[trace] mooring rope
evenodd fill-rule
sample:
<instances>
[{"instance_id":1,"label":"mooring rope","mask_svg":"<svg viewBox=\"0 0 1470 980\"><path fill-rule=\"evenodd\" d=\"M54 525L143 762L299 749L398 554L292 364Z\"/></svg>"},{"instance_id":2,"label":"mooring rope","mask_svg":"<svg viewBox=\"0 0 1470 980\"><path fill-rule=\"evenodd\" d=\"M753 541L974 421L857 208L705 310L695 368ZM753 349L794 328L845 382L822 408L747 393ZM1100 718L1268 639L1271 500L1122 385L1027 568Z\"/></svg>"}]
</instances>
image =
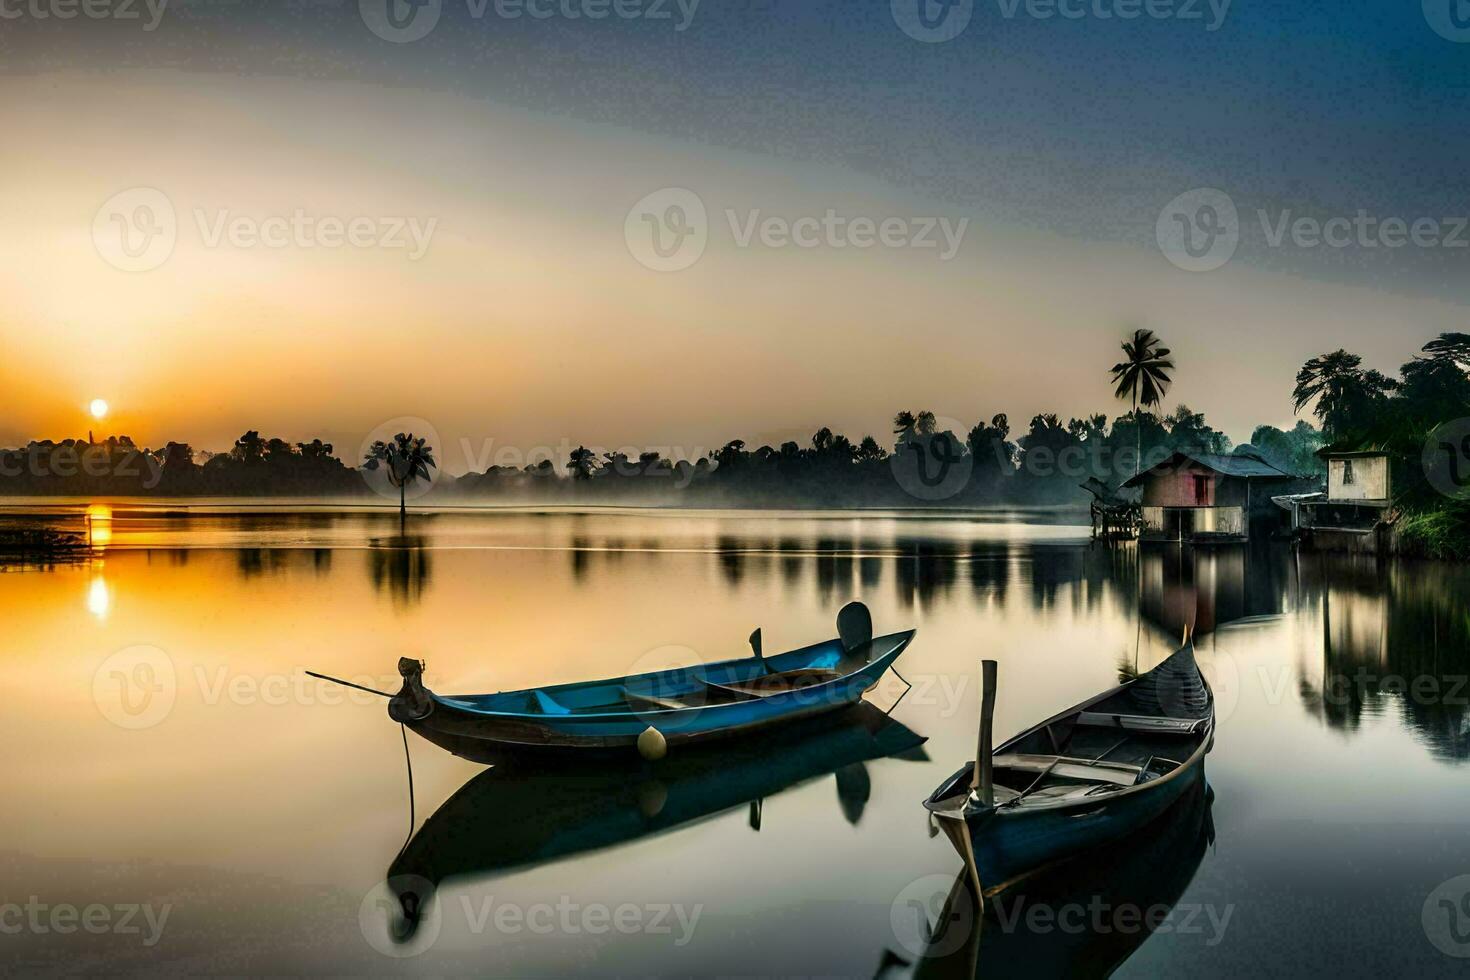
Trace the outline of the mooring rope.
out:
<instances>
[{"instance_id":1,"label":"mooring rope","mask_svg":"<svg viewBox=\"0 0 1470 980\"><path fill-rule=\"evenodd\" d=\"M400 857L408 846L413 836L416 823L413 776L411 758L406 733L406 726L400 722L400 729L403 740L407 770L410 801L410 822L408 834L398 853Z\"/></svg>"}]
</instances>

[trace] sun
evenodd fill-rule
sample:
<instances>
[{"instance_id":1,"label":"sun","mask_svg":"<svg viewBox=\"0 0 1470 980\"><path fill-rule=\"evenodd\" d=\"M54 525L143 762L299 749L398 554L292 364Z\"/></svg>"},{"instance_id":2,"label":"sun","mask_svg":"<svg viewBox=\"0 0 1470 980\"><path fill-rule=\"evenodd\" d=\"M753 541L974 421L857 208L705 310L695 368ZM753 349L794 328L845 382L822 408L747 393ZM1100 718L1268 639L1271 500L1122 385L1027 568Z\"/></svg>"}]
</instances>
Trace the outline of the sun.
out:
<instances>
[{"instance_id":1,"label":"sun","mask_svg":"<svg viewBox=\"0 0 1470 980\"><path fill-rule=\"evenodd\" d=\"M89 405L90 414L97 420L101 420L108 414L109 406L105 400L98 398L92 400Z\"/></svg>"}]
</instances>

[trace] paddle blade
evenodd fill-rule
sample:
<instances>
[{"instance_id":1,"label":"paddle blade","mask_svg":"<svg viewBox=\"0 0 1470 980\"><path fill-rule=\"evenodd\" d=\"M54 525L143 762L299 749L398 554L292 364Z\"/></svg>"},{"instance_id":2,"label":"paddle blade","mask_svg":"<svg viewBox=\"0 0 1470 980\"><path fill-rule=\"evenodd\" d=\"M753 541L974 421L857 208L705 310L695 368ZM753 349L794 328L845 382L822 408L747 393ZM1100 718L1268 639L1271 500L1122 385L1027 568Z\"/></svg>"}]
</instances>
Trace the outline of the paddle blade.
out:
<instances>
[{"instance_id":1,"label":"paddle blade","mask_svg":"<svg viewBox=\"0 0 1470 980\"><path fill-rule=\"evenodd\" d=\"M871 615L866 605L859 601L852 601L841 609L837 618L838 633L845 650L851 651L871 641L873 636Z\"/></svg>"}]
</instances>

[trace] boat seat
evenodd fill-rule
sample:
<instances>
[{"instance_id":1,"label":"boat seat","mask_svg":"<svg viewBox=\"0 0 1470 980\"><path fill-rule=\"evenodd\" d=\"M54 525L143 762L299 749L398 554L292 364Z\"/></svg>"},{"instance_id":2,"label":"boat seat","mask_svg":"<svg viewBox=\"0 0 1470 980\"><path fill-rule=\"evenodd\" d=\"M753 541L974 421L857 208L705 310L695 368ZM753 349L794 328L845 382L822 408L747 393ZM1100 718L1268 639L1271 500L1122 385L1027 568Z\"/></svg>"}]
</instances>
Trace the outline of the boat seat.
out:
<instances>
[{"instance_id":1,"label":"boat seat","mask_svg":"<svg viewBox=\"0 0 1470 980\"><path fill-rule=\"evenodd\" d=\"M1136 783L1142 770L1140 766L1123 763L1054 756L1017 753L995 756L993 762L995 768L1003 768L1015 771L1041 773L1049 771L1051 776L1091 783L1105 783L1120 786L1130 786ZM1033 794L1042 792L1040 787Z\"/></svg>"},{"instance_id":2,"label":"boat seat","mask_svg":"<svg viewBox=\"0 0 1470 980\"><path fill-rule=\"evenodd\" d=\"M622 686L621 692L626 703L635 710L680 710L699 706L686 701L649 694L642 694L633 692Z\"/></svg>"},{"instance_id":3,"label":"boat seat","mask_svg":"<svg viewBox=\"0 0 1470 980\"><path fill-rule=\"evenodd\" d=\"M1081 726L1112 728L1163 735L1194 735L1207 720L1083 711L1076 716L1076 723Z\"/></svg>"},{"instance_id":4,"label":"boat seat","mask_svg":"<svg viewBox=\"0 0 1470 980\"><path fill-rule=\"evenodd\" d=\"M791 670L758 675L752 678L721 683L703 679L702 683L708 688L750 699L798 690L819 685L843 677L839 671L822 668L798 668Z\"/></svg>"}]
</instances>

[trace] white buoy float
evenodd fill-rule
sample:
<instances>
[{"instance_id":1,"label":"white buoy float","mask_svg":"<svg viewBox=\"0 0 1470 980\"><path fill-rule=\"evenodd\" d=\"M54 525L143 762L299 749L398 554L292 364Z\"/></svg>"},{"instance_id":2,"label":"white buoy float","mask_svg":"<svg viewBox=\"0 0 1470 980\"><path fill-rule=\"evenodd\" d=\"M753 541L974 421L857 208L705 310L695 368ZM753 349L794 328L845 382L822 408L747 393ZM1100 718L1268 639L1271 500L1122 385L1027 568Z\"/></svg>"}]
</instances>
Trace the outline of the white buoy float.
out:
<instances>
[{"instance_id":1,"label":"white buoy float","mask_svg":"<svg viewBox=\"0 0 1470 980\"><path fill-rule=\"evenodd\" d=\"M638 736L636 745L639 753L645 760L652 761L660 760L666 756L668 747L665 737L655 728L650 726Z\"/></svg>"}]
</instances>

